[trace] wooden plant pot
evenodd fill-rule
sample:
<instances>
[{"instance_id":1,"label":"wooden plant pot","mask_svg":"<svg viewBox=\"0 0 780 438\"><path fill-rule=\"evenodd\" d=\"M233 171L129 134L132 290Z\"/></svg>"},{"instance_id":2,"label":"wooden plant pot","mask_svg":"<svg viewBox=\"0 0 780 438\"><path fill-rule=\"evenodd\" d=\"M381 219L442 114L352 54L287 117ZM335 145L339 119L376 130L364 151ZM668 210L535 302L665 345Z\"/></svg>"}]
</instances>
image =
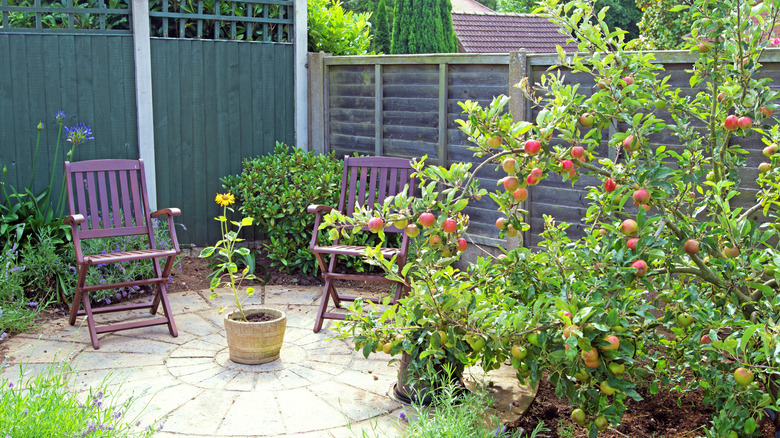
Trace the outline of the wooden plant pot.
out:
<instances>
[{"instance_id":1,"label":"wooden plant pot","mask_svg":"<svg viewBox=\"0 0 780 438\"><path fill-rule=\"evenodd\" d=\"M237 310L225 316L224 320L230 359L234 362L244 364L261 364L273 361L279 358L280 350L282 346L286 325L286 315L283 311L265 307L258 307L244 310L247 316L259 313L265 313L273 315L274 319L270 321L254 322L246 322L234 320L235 315L241 315Z\"/></svg>"}]
</instances>

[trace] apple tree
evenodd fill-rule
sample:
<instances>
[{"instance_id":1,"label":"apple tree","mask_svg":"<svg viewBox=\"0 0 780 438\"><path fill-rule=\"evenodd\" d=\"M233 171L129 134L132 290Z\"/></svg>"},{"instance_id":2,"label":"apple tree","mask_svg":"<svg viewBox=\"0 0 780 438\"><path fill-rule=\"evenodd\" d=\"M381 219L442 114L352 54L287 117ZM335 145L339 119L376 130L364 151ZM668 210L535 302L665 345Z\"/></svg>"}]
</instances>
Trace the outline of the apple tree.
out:
<instances>
[{"instance_id":1,"label":"apple tree","mask_svg":"<svg viewBox=\"0 0 780 438\"><path fill-rule=\"evenodd\" d=\"M366 354L381 347L390 353L412 352L421 366L432 359L469 365L478 362L488 371L509 360L521 381L549 378L559 395L572 402L572 421L587 428L590 436L621 421L627 397L641 402L643 392L703 390L704 402L717 409L706 436L755 436L766 411L779 411L780 357L777 214L780 207L780 130L772 116L778 96L759 69L780 9L778 2L695 1L690 15L694 21L685 46L697 57L690 71L689 91L670 86L670 77L650 53L627 51L622 31L611 32L604 22L605 10L594 11L591 2L546 0L541 9L576 38L579 54L560 53L560 69L546 73L537 84L525 80L518 84L537 108L535 121L515 121L505 110L509 98L501 95L485 108L474 102L461 103L466 115L460 126L474 143L473 150L484 166L495 166L507 174L496 191L489 193L504 215L495 225L510 239L529 228L522 200L553 172L572 182L587 174L599 182L587 189L586 231L582 237L571 237L567 225L547 216L538 249L522 247L480 259L463 271L451 267L469 220L461 213L469 201L489 194L474 179L468 164L458 164L448 169L418 164L423 190L419 198L390 197L379 214L386 221L407 221L416 240L416 258L403 269L412 292L398 306L380 310L358 300L348 321L339 327L344 335L354 335ZM748 150L740 144L751 137L764 143L765 164L748 169ZM324 226L332 226L331 235L347 231L339 223L367 223L368 214L356 214L353 219L332 215ZM564 70L590 75L592 82L568 83ZM398 280L392 260L382 260L378 250L368 253Z\"/></svg>"}]
</instances>

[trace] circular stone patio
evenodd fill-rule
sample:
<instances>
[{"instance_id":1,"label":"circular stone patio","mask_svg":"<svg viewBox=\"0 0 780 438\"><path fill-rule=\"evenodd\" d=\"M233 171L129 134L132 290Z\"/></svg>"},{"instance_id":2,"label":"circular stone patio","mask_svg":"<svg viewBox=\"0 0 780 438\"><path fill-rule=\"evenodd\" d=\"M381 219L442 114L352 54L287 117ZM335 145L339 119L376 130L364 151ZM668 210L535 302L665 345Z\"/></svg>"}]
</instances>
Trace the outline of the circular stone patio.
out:
<instances>
[{"instance_id":1,"label":"circular stone patio","mask_svg":"<svg viewBox=\"0 0 780 438\"><path fill-rule=\"evenodd\" d=\"M354 350L350 341L333 339L332 322L328 322L320 333L313 333L312 328L321 289L317 287L268 286L245 304L261 303L287 311L288 322L280 360L260 365L240 365L229 361L221 314L216 309L232 303L232 294L223 294L215 300L206 299L210 291L169 293L179 335L175 338L169 335L166 325L100 335L100 350L92 349L87 330L69 326L65 318L49 322L35 332L20 334L3 342L8 349L1 378L19 381L20 365L24 363L27 375L39 372L55 361L68 359L78 371L74 381L75 388L84 396L103 382L121 401L132 395L138 399L123 418L130 418L143 409L140 418L143 426L162 419L160 437L296 436L305 437L359 437L364 429L371 436L398 436L403 425L398 424L399 413L408 409L386 395L396 379L396 365L389 365L390 355L374 354L367 359ZM518 385L510 368L502 373L491 372L488 378L494 382L491 389L504 418L511 418L524 410L532 398L531 392ZM126 318L126 314L96 315L99 322Z\"/></svg>"}]
</instances>

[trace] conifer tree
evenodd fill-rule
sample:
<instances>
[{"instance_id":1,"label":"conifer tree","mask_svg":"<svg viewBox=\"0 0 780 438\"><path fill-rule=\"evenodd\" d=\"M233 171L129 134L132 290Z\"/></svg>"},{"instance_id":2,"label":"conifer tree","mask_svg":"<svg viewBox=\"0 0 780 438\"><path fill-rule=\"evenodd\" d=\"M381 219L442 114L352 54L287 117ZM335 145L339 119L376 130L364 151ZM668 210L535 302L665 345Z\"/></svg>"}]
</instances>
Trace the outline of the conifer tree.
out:
<instances>
[{"instance_id":1,"label":"conifer tree","mask_svg":"<svg viewBox=\"0 0 780 438\"><path fill-rule=\"evenodd\" d=\"M396 54L421 53L449 53L457 51L457 44L451 18L451 0L397 0L394 16L391 53Z\"/></svg>"},{"instance_id":2,"label":"conifer tree","mask_svg":"<svg viewBox=\"0 0 780 438\"><path fill-rule=\"evenodd\" d=\"M389 22L388 21L385 0L379 0L376 7L373 18L374 32L374 51L388 54L391 53L391 46Z\"/></svg>"}]
</instances>

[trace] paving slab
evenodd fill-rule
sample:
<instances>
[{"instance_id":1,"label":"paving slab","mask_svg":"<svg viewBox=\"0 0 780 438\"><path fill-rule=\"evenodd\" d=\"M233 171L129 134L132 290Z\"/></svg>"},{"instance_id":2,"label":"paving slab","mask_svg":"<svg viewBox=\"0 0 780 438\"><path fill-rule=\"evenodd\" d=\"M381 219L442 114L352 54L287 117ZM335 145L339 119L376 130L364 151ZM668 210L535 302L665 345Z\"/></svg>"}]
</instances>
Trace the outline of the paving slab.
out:
<instances>
[{"instance_id":1,"label":"paving slab","mask_svg":"<svg viewBox=\"0 0 780 438\"><path fill-rule=\"evenodd\" d=\"M233 305L232 295L223 291L216 299L209 299L210 290L169 294L179 334L172 338L164 325L101 335L99 350L93 350L85 327L67 325L67 319L52 321L32 332L11 337L2 344L8 348L0 378L20 383L20 365L24 365L26 377L36 375L56 361L68 361L77 371L73 385L81 399L100 386L117 395L119 403L133 396L136 400L124 418L138 418L141 428L161 421L157 437L265 437L270 436L319 437L391 437L400 435L405 427L398 414L410 410L388 396L397 374L397 364L388 365L392 357L377 353L366 360L349 341L336 339L332 321L327 321L321 332L314 334L312 328L322 288L266 286L248 300L245 305L262 304L286 310L288 323L280 359L263 365L243 365L230 362L219 307ZM507 401L521 394L530 401L534 392L517 384L513 370L492 373L486 377L476 370L474 380L491 381L491 393L496 399L496 409L505 404L505 415L516 414L523 406L509 406Z\"/></svg>"}]
</instances>

